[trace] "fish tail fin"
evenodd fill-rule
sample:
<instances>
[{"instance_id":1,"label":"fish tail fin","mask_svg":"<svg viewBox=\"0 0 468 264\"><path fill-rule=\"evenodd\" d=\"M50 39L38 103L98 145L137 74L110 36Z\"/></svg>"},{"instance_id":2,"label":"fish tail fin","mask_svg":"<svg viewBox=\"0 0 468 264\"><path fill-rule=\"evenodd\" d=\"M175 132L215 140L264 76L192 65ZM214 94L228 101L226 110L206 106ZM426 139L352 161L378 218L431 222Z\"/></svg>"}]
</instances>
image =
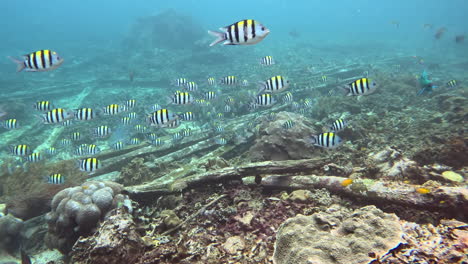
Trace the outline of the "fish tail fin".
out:
<instances>
[{"instance_id":1,"label":"fish tail fin","mask_svg":"<svg viewBox=\"0 0 468 264\"><path fill-rule=\"evenodd\" d=\"M314 135L310 138L310 142L314 145L318 144L317 143L317 137L318 136Z\"/></svg>"},{"instance_id":2,"label":"fish tail fin","mask_svg":"<svg viewBox=\"0 0 468 264\"><path fill-rule=\"evenodd\" d=\"M216 39L209 45L210 47L215 45L226 40L226 36L225 33L222 32L212 31L209 30L208 33L211 35L216 37Z\"/></svg>"},{"instance_id":3,"label":"fish tail fin","mask_svg":"<svg viewBox=\"0 0 468 264\"><path fill-rule=\"evenodd\" d=\"M17 72L21 72L24 68L25 69L26 66L25 66L24 62L17 59L9 56L8 58L13 62L17 64Z\"/></svg>"},{"instance_id":4,"label":"fish tail fin","mask_svg":"<svg viewBox=\"0 0 468 264\"><path fill-rule=\"evenodd\" d=\"M343 86L338 86L338 87L341 91L343 95L347 96L351 96L352 95L351 90L347 85L341 85Z\"/></svg>"}]
</instances>

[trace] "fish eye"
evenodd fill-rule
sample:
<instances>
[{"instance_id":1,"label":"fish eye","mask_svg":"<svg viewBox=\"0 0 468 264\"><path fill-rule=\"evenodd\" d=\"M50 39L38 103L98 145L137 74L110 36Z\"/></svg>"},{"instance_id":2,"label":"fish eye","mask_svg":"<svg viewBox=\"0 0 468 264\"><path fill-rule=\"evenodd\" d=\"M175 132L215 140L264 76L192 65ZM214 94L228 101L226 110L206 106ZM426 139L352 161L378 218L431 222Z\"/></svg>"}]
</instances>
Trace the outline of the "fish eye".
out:
<instances>
[{"instance_id":1,"label":"fish eye","mask_svg":"<svg viewBox=\"0 0 468 264\"><path fill-rule=\"evenodd\" d=\"M264 25L263 27L262 25L261 30L264 31L265 29Z\"/></svg>"}]
</instances>

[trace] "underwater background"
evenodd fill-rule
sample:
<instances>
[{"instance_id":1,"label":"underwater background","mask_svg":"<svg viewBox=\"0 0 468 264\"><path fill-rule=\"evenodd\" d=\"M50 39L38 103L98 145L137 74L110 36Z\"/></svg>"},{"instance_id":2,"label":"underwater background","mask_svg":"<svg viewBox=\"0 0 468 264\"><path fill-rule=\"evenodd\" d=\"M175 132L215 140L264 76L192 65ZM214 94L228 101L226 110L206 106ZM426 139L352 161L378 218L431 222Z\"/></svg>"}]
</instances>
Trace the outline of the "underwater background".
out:
<instances>
[{"instance_id":1,"label":"underwater background","mask_svg":"<svg viewBox=\"0 0 468 264\"><path fill-rule=\"evenodd\" d=\"M468 190L467 186L468 56L466 1L366 1L193 1L38 1L5 1L1 6L0 88L0 263L468 263ZM210 46L220 36L220 43Z\"/></svg>"}]
</instances>

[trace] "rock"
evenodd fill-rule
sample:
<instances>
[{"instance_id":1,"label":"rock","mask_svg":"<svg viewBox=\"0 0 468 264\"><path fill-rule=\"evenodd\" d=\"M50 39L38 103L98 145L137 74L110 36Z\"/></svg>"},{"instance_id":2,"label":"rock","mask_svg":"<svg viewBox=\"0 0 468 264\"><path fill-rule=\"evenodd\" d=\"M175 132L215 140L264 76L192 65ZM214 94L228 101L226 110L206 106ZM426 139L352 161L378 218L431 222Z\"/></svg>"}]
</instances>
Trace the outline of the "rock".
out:
<instances>
[{"instance_id":1,"label":"rock","mask_svg":"<svg viewBox=\"0 0 468 264\"><path fill-rule=\"evenodd\" d=\"M161 215L160 215L166 228L169 229L173 228L180 224L182 222L178 216L177 216L173 210L165 210L161 212Z\"/></svg>"},{"instance_id":2,"label":"rock","mask_svg":"<svg viewBox=\"0 0 468 264\"><path fill-rule=\"evenodd\" d=\"M310 202L312 197L312 192L308 190L295 190L289 195L288 199L295 202Z\"/></svg>"},{"instance_id":3,"label":"rock","mask_svg":"<svg viewBox=\"0 0 468 264\"><path fill-rule=\"evenodd\" d=\"M99 264L104 263L108 264L129 263L136 263L138 258L142 255L145 248L145 243L136 230L136 226L131 216L122 209L117 209L113 214L109 215L96 232L92 236L86 237L81 237L75 244L70 254L71 263L80 264Z\"/></svg>"},{"instance_id":4,"label":"rock","mask_svg":"<svg viewBox=\"0 0 468 264\"><path fill-rule=\"evenodd\" d=\"M329 210L308 216L298 215L285 221L277 231L273 260L274 264L299 263L344 264L368 264L373 258L368 255L372 253L381 256L400 244L403 232L397 216L393 214L387 214L373 206L368 206L352 211L332 205Z\"/></svg>"},{"instance_id":5,"label":"rock","mask_svg":"<svg viewBox=\"0 0 468 264\"><path fill-rule=\"evenodd\" d=\"M397 150L390 147L387 148L375 154L371 153L369 154L370 158L370 163L377 167L381 175L391 177L408 177L415 176L419 178L420 170L416 162L407 158L403 156L401 152Z\"/></svg>"},{"instance_id":6,"label":"rock","mask_svg":"<svg viewBox=\"0 0 468 264\"><path fill-rule=\"evenodd\" d=\"M236 254L238 251L242 251L245 247L245 242L243 238L239 236L232 236L234 237L229 237L223 245L222 245L225 251L230 254Z\"/></svg>"},{"instance_id":7,"label":"rock","mask_svg":"<svg viewBox=\"0 0 468 264\"><path fill-rule=\"evenodd\" d=\"M252 221L254 217L254 215L252 211L249 211L247 212L241 216L236 216L235 219L246 226L250 226Z\"/></svg>"},{"instance_id":8,"label":"rock","mask_svg":"<svg viewBox=\"0 0 468 264\"><path fill-rule=\"evenodd\" d=\"M457 182L463 182L464 180L463 176L455 172L451 171L446 171L442 172L442 177L450 181Z\"/></svg>"}]
</instances>

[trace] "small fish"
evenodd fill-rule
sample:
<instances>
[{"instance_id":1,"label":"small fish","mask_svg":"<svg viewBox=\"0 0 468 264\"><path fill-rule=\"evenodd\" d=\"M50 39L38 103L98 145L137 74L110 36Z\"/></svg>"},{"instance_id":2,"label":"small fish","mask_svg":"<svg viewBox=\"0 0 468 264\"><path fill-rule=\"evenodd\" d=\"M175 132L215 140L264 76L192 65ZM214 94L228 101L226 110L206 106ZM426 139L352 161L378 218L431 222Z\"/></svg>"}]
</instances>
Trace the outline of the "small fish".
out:
<instances>
[{"instance_id":1,"label":"small fish","mask_svg":"<svg viewBox=\"0 0 468 264\"><path fill-rule=\"evenodd\" d=\"M305 108L309 108L313 106L313 101L311 99L307 98L303 100L302 103Z\"/></svg>"},{"instance_id":2,"label":"small fish","mask_svg":"<svg viewBox=\"0 0 468 264\"><path fill-rule=\"evenodd\" d=\"M219 145L226 145L228 142L226 138L222 137L221 138L217 138L215 139L215 143Z\"/></svg>"},{"instance_id":3,"label":"small fish","mask_svg":"<svg viewBox=\"0 0 468 264\"><path fill-rule=\"evenodd\" d=\"M47 154L49 155L53 155L57 154L57 149L54 147L49 147L46 151Z\"/></svg>"},{"instance_id":4,"label":"small fish","mask_svg":"<svg viewBox=\"0 0 468 264\"><path fill-rule=\"evenodd\" d=\"M248 80L245 80L245 78L242 82L242 86L247 87L249 84Z\"/></svg>"},{"instance_id":5,"label":"small fish","mask_svg":"<svg viewBox=\"0 0 468 264\"><path fill-rule=\"evenodd\" d=\"M187 79L185 78L179 78L174 81L175 86L182 87L184 87L187 83Z\"/></svg>"},{"instance_id":6,"label":"small fish","mask_svg":"<svg viewBox=\"0 0 468 264\"><path fill-rule=\"evenodd\" d=\"M112 143L112 148L115 150L122 150L124 148L125 144L121 141L119 141L115 142L113 145Z\"/></svg>"},{"instance_id":7,"label":"small fish","mask_svg":"<svg viewBox=\"0 0 468 264\"><path fill-rule=\"evenodd\" d=\"M178 105L182 105L191 104L193 101L193 97L187 92L178 92L180 93L175 93L173 97L171 98L172 102L173 103Z\"/></svg>"},{"instance_id":8,"label":"small fish","mask_svg":"<svg viewBox=\"0 0 468 264\"><path fill-rule=\"evenodd\" d=\"M65 121L61 123L62 126L67 127L71 126L73 123L71 119L67 119L69 120L65 120Z\"/></svg>"},{"instance_id":9,"label":"small fish","mask_svg":"<svg viewBox=\"0 0 468 264\"><path fill-rule=\"evenodd\" d=\"M224 118L224 114L222 113L217 113L216 115L218 119L223 119Z\"/></svg>"},{"instance_id":10,"label":"small fish","mask_svg":"<svg viewBox=\"0 0 468 264\"><path fill-rule=\"evenodd\" d=\"M23 61L10 57L9 57L13 62L17 64L17 72L20 72L24 70L28 72L41 72L46 71L53 70L59 67L64 61L55 51L47 50L40 50L23 56L24 60Z\"/></svg>"},{"instance_id":11,"label":"small fish","mask_svg":"<svg viewBox=\"0 0 468 264\"><path fill-rule=\"evenodd\" d=\"M439 39L443 36L447 29L444 27L440 28L439 28L435 34L434 37L435 39Z\"/></svg>"},{"instance_id":12,"label":"small fish","mask_svg":"<svg viewBox=\"0 0 468 264\"><path fill-rule=\"evenodd\" d=\"M283 103L288 103L293 101L293 96L291 92L287 92L282 98Z\"/></svg>"},{"instance_id":13,"label":"small fish","mask_svg":"<svg viewBox=\"0 0 468 264\"><path fill-rule=\"evenodd\" d=\"M42 160L42 156L39 152L35 152L28 155L29 156L24 157L25 161L34 163L38 162Z\"/></svg>"},{"instance_id":14,"label":"small fish","mask_svg":"<svg viewBox=\"0 0 468 264\"><path fill-rule=\"evenodd\" d=\"M159 138L150 142L151 144L156 146L160 146L164 145L164 141L163 141Z\"/></svg>"},{"instance_id":15,"label":"small fish","mask_svg":"<svg viewBox=\"0 0 468 264\"><path fill-rule=\"evenodd\" d=\"M147 127L140 124L134 126L134 130L138 132L139 133L145 133L147 131Z\"/></svg>"},{"instance_id":16,"label":"small fish","mask_svg":"<svg viewBox=\"0 0 468 264\"><path fill-rule=\"evenodd\" d=\"M367 78L360 78L345 86L341 87L341 88L345 90L347 94L345 95L350 96L368 95L371 94L376 90L377 86L376 82L371 80Z\"/></svg>"},{"instance_id":17,"label":"small fish","mask_svg":"<svg viewBox=\"0 0 468 264\"><path fill-rule=\"evenodd\" d=\"M87 121L91 120L95 118L95 113L92 108L79 108L81 109L76 109L74 115L77 120L86 121Z\"/></svg>"},{"instance_id":18,"label":"small fish","mask_svg":"<svg viewBox=\"0 0 468 264\"><path fill-rule=\"evenodd\" d=\"M236 85L237 83L237 77L235 76L229 75L231 76L226 76L222 78L220 82L222 83L220 84L227 85Z\"/></svg>"},{"instance_id":19,"label":"small fish","mask_svg":"<svg viewBox=\"0 0 468 264\"><path fill-rule=\"evenodd\" d=\"M341 186L344 187L346 187L352 184L353 182L353 180L348 178L349 179L346 179L341 182Z\"/></svg>"},{"instance_id":20,"label":"small fish","mask_svg":"<svg viewBox=\"0 0 468 264\"><path fill-rule=\"evenodd\" d=\"M433 29L434 26L431 24L425 23L427 24L423 24L423 28L426 29Z\"/></svg>"},{"instance_id":21,"label":"small fish","mask_svg":"<svg viewBox=\"0 0 468 264\"><path fill-rule=\"evenodd\" d=\"M130 109L135 107L136 105L136 100L134 99L130 99L126 101L125 102L126 109Z\"/></svg>"},{"instance_id":22,"label":"small fish","mask_svg":"<svg viewBox=\"0 0 468 264\"><path fill-rule=\"evenodd\" d=\"M396 28L399 28L400 24L400 22L398 21L394 21L396 20L390 22L391 24L396 26Z\"/></svg>"},{"instance_id":23,"label":"small fish","mask_svg":"<svg viewBox=\"0 0 468 264\"><path fill-rule=\"evenodd\" d=\"M420 188L416 188L415 191L420 194L428 194L432 191L431 190L427 188L422 187Z\"/></svg>"},{"instance_id":24,"label":"small fish","mask_svg":"<svg viewBox=\"0 0 468 264\"><path fill-rule=\"evenodd\" d=\"M135 112L131 112L129 113L128 113L127 117L131 118L132 119L136 119L137 117L137 113Z\"/></svg>"},{"instance_id":25,"label":"small fish","mask_svg":"<svg viewBox=\"0 0 468 264\"><path fill-rule=\"evenodd\" d=\"M151 109L153 112L159 110L163 108L158 104L153 104L155 105L152 105Z\"/></svg>"},{"instance_id":26,"label":"small fish","mask_svg":"<svg viewBox=\"0 0 468 264\"><path fill-rule=\"evenodd\" d=\"M130 117L126 116L121 118L121 123L124 125L129 125L132 121L132 119Z\"/></svg>"},{"instance_id":27,"label":"small fish","mask_svg":"<svg viewBox=\"0 0 468 264\"><path fill-rule=\"evenodd\" d=\"M186 128L181 131L181 132L183 136L184 137L188 137L192 135L192 129L190 128Z\"/></svg>"},{"instance_id":28,"label":"small fish","mask_svg":"<svg viewBox=\"0 0 468 264\"><path fill-rule=\"evenodd\" d=\"M264 93L266 94L262 94L258 95L255 101L256 104L260 106L271 106L276 103L275 99L273 97L270 93Z\"/></svg>"},{"instance_id":29,"label":"small fish","mask_svg":"<svg viewBox=\"0 0 468 264\"><path fill-rule=\"evenodd\" d=\"M457 86L458 84L456 80L451 80L447 82L446 85L451 88L453 88Z\"/></svg>"},{"instance_id":30,"label":"small fish","mask_svg":"<svg viewBox=\"0 0 468 264\"><path fill-rule=\"evenodd\" d=\"M196 91L198 90L198 86L195 82L191 81L191 82L186 83L184 87L187 91Z\"/></svg>"},{"instance_id":31,"label":"small fish","mask_svg":"<svg viewBox=\"0 0 468 264\"><path fill-rule=\"evenodd\" d=\"M216 125L214 126L214 130L216 133L220 133L224 132L224 127L223 127L220 125Z\"/></svg>"},{"instance_id":32,"label":"small fish","mask_svg":"<svg viewBox=\"0 0 468 264\"><path fill-rule=\"evenodd\" d=\"M108 105L103 108L105 116L106 115L115 115L123 111L126 111L126 109L125 107L118 104L111 104L109 105Z\"/></svg>"},{"instance_id":33,"label":"small fish","mask_svg":"<svg viewBox=\"0 0 468 264\"><path fill-rule=\"evenodd\" d=\"M45 124L52 124L63 123L63 122L72 118L73 118L73 114L68 112L61 108L57 108L45 113L42 117L44 125Z\"/></svg>"},{"instance_id":34,"label":"small fish","mask_svg":"<svg viewBox=\"0 0 468 264\"><path fill-rule=\"evenodd\" d=\"M321 78L323 83L326 83L328 78L326 75L322 75Z\"/></svg>"},{"instance_id":35,"label":"small fish","mask_svg":"<svg viewBox=\"0 0 468 264\"><path fill-rule=\"evenodd\" d=\"M91 155L95 155L99 153L100 151L100 149L94 144L82 144L75 150L75 154L80 156Z\"/></svg>"},{"instance_id":36,"label":"small fish","mask_svg":"<svg viewBox=\"0 0 468 264\"><path fill-rule=\"evenodd\" d=\"M50 184L54 184L56 185L63 184L65 181L65 177L59 173L55 173L46 177L46 182Z\"/></svg>"},{"instance_id":37,"label":"small fish","mask_svg":"<svg viewBox=\"0 0 468 264\"><path fill-rule=\"evenodd\" d=\"M293 102L291 106L293 110L297 110L301 108L301 105L297 102Z\"/></svg>"},{"instance_id":38,"label":"small fish","mask_svg":"<svg viewBox=\"0 0 468 264\"><path fill-rule=\"evenodd\" d=\"M266 66L274 65L275 63L275 62L272 56L267 56L263 57L260 61L260 64Z\"/></svg>"},{"instance_id":39,"label":"small fish","mask_svg":"<svg viewBox=\"0 0 468 264\"><path fill-rule=\"evenodd\" d=\"M228 113L232 112L232 109L230 105L226 104L224 107L224 113Z\"/></svg>"},{"instance_id":40,"label":"small fish","mask_svg":"<svg viewBox=\"0 0 468 264\"><path fill-rule=\"evenodd\" d=\"M86 158L79 161L79 168L81 171L93 173L102 167L102 165L101 161L96 158Z\"/></svg>"},{"instance_id":41,"label":"small fish","mask_svg":"<svg viewBox=\"0 0 468 264\"><path fill-rule=\"evenodd\" d=\"M157 133L148 133L146 136L147 139L151 141L153 141L157 139L159 137L155 134Z\"/></svg>"},{"instance_id":42,"label":"small fish","mask_svg":"<svg viewBox=\"0 0 468 264\"><path fill-rule=\"evenodd\" d=\"M65 139L61 139L60 144L61 145L66 147L72 145L72 141L70 139L66 138Z\"/></svg>"},{"instance_id":43,"label":"small fish","mask_svg":"<svg viewBox=\"0 0 468 264\"><path fill-rule=\"evenodd\" d=\"M181 115L182 120L187 121L193 121L194 119L194 113L192 112L186 112Z\"/></svg>"},{"instance_id":44,"label":"small fish","mask_svg":"<svg viewBox=\"0 0 468 264\"><path fill-rule=\"evenodd\" d=\"M295 123L291 120L287 120L282 126L284 127L282 128L289 129L290 129L295 126Z\"/></svg>"},{"instance_id":45,"label":"small fish","mask_svg":"<svg viewBox=\"0 0 468 264\"><path fill-rule=\"evenodd\" d=\"M53 106L51 102L49 101L38 101L33 105L34 109L35 109L39 111L49 111L53 109Z\"/></svg>"},{"instance_id":46,"label":"small fish","mask_svg":"<svg viewBox=\"0 0 468 264\"><path fill-rule=\"evenodd\" d=\"M225 27L219 29L223 32L209 31L207 32L217 38L209 45L212 46L224 41L223 45L250 45L258 43L262 40L270 33L269 29L257 21L250 19L242 20Z\"/></svg>"},{"instance_id":47,"label":"small fish","mask_svg":"<svg viewBox=\"0 0 468 264\"><path fill-rule=\"evenodd\" d=\"M210 77L207 79L208 85L213 86L216 84L215 78L214 77Z\"/></svg>"},{"instance_id":48,"label":"small fish","mask_svg":"<svg viewBox=\"0 0 468 264\"><path fill-rule=\"evenodd\" d=\"M136 138L131 138L129 142L130 145L137 145L141 143L141 140L140 139L135 137Z\"/></svg>"},{"instance_id":49,"label":"small fish","mask_svg":"<svg viewBox=\"0 0 468 264\"><path fill-rule=\"evenodd\" d=\"M247 107L249 111L253 111L257 109L258 108L258 104L254 102L249 102L247 105Z\"/></svg>"},{"instance_id":50,"label":"small fish","mask_svg":"<svg viewBox=\"0 0 468 264\"><path fill-rule=\"evenodd\" d=\"M465 37L465 35L459 35L455 36L455 42L458 43L462 43L464 41Z\"/></svg>"},{"instance_id":51,"label":"small fish","mask_svg":"<svg viewBox=\"0 0 468 264\"><path fill-rule=\"evenodd\" d=\"M79 141L81 138L81 133L79 132L74 132L70 135L70 139L73 141Z\"/></svg>"},{"instance_id":52,"label":"small fish","mask_svg":"<svg viewBox=\"0 0 468 264\"><path fill-rule=\"evenodd\" d=\"M322 147L325 148L334 148L342 144L342 142L341 138L334 133L330 132L326 132L328 133L322 133L318 135L312 137L311 142L316 146Z\"/></svg>"},{"instance_id":53,"label":"small fish","mask_svg":"<svg viewBox=\"0 0 468 264\"><path fill-rule=\"evenodd\" d=\"M178 132L172 135L172 141L174 142L182 140L184 137L182 132Z\"/></svg>"},{"instance_id":54,"label":"small fish","mask_svg":"<svg viewBox=\"0 0 468 264\"><path fill-rule=\"evenodd\" d=\"M19 144L19 145L10 146L10 151L13 155L20 156L26 156L32 153L31 148L27 145L23 144Z\"/></svg>"},{"instance_id":55,"label":"small fish","mask_svg":"<svg viewBox=\"0 0 468 264\"><path fill-rule=\"evenodd\" d=\"M95 128L93 133L95 137L102 138L106 137L110 135L112 131L110 127L106 125L102 125L100 126Z\"/></svg>"},{"instance_id":56,"label":"small fish","mask_svg":"<svg viewBox=\"0 0 468 264\"><path fill-rule=\"evenodd\" d=\"M19 125L17 119L8 119L6 120L5 120L0 123L0 127L2 127L9 130L12 129L18 129L19 127Z\"/></svg>"},{"instance_id":57,"label":"small fish","mask_svg":"<svg viewBox=\"0 0 468 264\"><path fill-rule=\"evenodd\" d=\"M229 97L226 98L224 102L227 104L232 105L236 102L235 101L234 98L233 98L229 96Z\"/></svg>"},{"instance_id":58,"label":"small fish","mask_svg":"<svg viewBox=\"0 0 468 264\"><path fill-rule=\"evenodd\" d=\"M347 122L342 119L337 119L339 120L334 121L330 127L330 130L336 132L342 131L347 125Z\"/></svg>"},{"instance_id":59,"label":"small fish","mask_svg":"<svg viewBox=\"0 0 468 264\"><path fill-rule=\"evenodd\" d=\"M175 128L179 127L181 123L180 120L181 119L176 119L172 122L168 123L166 127L169 128Z\"/></svg>"},{"instance_id":60,"label":"small fish","mask_svg":"<svg viewBox=\"0 0 468 264\"><path fill-rule=\"evenodd\" d=\"M150 114L147 119L150 125L154 126L165 127L172 123L178 119L178 116L167 109L160 109Z\"/></svg>"}]
</instances>

